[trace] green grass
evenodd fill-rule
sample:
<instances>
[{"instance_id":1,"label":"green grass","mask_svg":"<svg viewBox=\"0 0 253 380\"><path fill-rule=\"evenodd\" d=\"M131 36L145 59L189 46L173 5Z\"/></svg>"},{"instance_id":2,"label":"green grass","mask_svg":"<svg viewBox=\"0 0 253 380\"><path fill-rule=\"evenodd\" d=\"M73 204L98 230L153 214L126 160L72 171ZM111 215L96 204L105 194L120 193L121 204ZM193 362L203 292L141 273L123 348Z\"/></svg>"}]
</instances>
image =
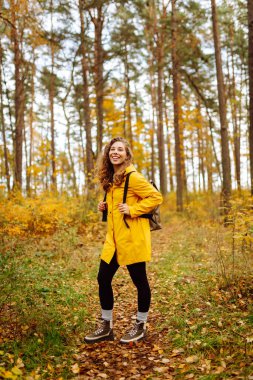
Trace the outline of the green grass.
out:
<instances>
[{"instance_id":1,"label":"green grass","mask_svg":"<svg viewBox=\"0 0 253 380\"><path fill-rule=\"evenodd\" d=\"M66 360L66 365L62 368L65 378L71 377L68 364L73 348L77 343L76 337L84 331L91 318L91 310L95 283L94 278L98 262L98 252L96 248L85 253L85 248L76 248L73 252L73 246L78 245L78 236L73 237L73 231L59 235L41 241L22 241L6 252L4 247L2 247L5 252L1 258L0 285L1 283L0 307L3 324L3 340L0 346L0 350L8 354L2 357L5 369L13 366L7 355L14 355L14 361L21 357L26 366L26 370L29 372L39 367L45 369L52 360L54 366L58 359L59 363ZM49 372L44 369L40 375L47 378Z\"/></svg>"},{"instance_id":2,"label":"green grass","mask_svg":"<svg viewBox=\"0 0 253 380\"><path fill-rule=\"evenodd\" d=\"M177 238L171 237L160 261L159 260L156 269L157 274L156 289L154 296L156 305L163 317L159 326L161 332L167 327L166 339L168 343L168 353L175 349L183 349L185 356L197 355L200 361L210 358L213 367L218 366L218 362L222 360L227 363L227 368L222 375L211 374L201 376L200 364L192 365L192 373L199 379L213 379L228 378L233 370L240 370L240 362L248 364L241 368L240 375L245 376L253 373L252 357L247 356L245 349L246 336L252 336L252 298L243 301L240 297L240 283L222 290L223 279L217 269L215 251L212 246L214 241L212 228L204 226L201 232L201 226L177 229ZM248 278L248 282L245 286L252 292L252 278ZM182 378L188 371L182 373L179 368L178 379ZM247 345L252 356L252 343Z\"/></svg>"},{"instance_id":3,"label":"green grass","mask_svg":"<svg viewBox=\"0 0 253 380\"><path fill-rule=\"evenodd\" d=\"M2 241L0 263L0 315L1 319L0 334L0 366L6 370L11 370L19 358L24 364L23 372L44 379L69 379L74 377L70 367L76 362L73 358L82 342L85 333L94 321L99 306L96 279L101 242L92 243L93 238L78 234L74 228L58 232L52 236L36 239L20 240L7 238ZM175 379L187 379L187 375L193 374L196 379L221 379L231 378L235 372L246 378L253 372L252 359L253 343L245 341L252 335L253 312L252 301L252 282L249 277L228 286L224 280L217 265L215 245L216 235L214 228L205 224L189 222L181 217L178 222L174 220L172 229L164 232L161 241L157 238L158 259L149 265L149 271L153 273L152 298L152 307L160 316L152 327L158 332L162 330L162 341L158 342L174 366ZM127 293L129 288L123 281L123 287L119 293L122 299L132 295ZM185 359L194 355L198 357L198 362L187 364ZM220 374L214 372L220 370L221 363L226 363L226 369ZM179 356L171 357L173 350L183 350ZM149 378L162 378L162 374L153 373Z\"/></svg>"}]
</instances>

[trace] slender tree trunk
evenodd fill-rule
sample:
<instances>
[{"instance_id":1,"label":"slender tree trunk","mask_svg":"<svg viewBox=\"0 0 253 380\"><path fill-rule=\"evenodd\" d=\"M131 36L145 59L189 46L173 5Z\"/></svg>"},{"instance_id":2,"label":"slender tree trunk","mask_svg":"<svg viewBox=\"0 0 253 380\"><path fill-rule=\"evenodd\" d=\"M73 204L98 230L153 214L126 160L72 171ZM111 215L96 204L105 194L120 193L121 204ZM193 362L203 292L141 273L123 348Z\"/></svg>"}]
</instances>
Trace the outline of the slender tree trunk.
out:
<instances>
[{"instance_id":1,"label":"slender tree trunk","mask_svg":"<svg viewBox=\"0 0 253 380\"><path fill-rule=\"evenodd\" d=\"M190 153L191 157L192 171L192 178L193 188L193 192L196 193L196 178L197 180L195 173L194 151L194 133L191 133L190 136Z\"/></svg>"},{"instance_id":2,"label":"slender tree trunk","mask_svg":"<svg viewBox=\"0 0 253 380\"><path fill-rule=\"evenodd\" d=\"M168 163L169 177L170 187L170 191L174 191L173 171L172 164L172 158L171 141L169 129L169 121L167 109L166 92L165 85L164 87L164 91L165 97L164 102L165 100L164 108L165 122L167 133L167 145Z\"/></svg>"},{"instance_id":3,"label":"slender tree trunk","mask_svg":"<svg viewBox=\"0 0 253 380\"><path fill-rule=\"evenodd\" d=\"M84 113L84 120L86 136L86 173L87 177L88 189L92 188L92 176L94 167L93 162L92 140L91 133L90 107L89 91L88 84L88 71L87 54L85 46L85 36L84 19L82 7L82 2L83 1L79 0L79 13L81 30L80 31L81 46L82 64L83 89Z\"/></svg>"},{"instance_id":4,"label":"slender tree trunk","mask_svg":"<svg viewBox=\"0 0 253 380\"><path fill-rule=\"evenodd\" d=\"M77 181L76 179L75 166L71 150L70 133L70 127L71 123L66 111L65 101L61 104L63 105L63 109L64 115L66 119L67 123L66 138L67 136L67 146L68 154L70 162L70 165L72 173L72 177L73 185L74 195L78 195Z\"/></svg>"},{"instance_id":5,"label":"slender tree trunk","mask_svg":"<svg viewBox=\"0 0 253 380\"><path fill-rule=\"evenodd\" d=\"M36 68L35 67L35 52L33 47L33 60L32 64L31 83L31 103L29 113L29 127L30 137L29 158L29 165L28 163L29 168L26 173L27 179L27 192L29 196L31 193L31 178L32 180L31 168L33 163L34 137L33 125L34 117L34 112L35 92L35 85L34 81Z\"/></svg>"},{"instance_id":6,"label":"slender tree trunk","mask_svg":"<svg viewBox=\"0 0 253 380\"><path fill-rule=\"evenodd\" d=\"M222 66L221 52L220 41L217 18L216 4L215 0L211 0L212 12L213 31L215 51L216 70L217 76L218 93L219 103L219 110L221 133L221 141L222 163L223 174L222 193L224 200L225 214L228 210L229 206L229 199L231 192L231 167L229 151L229 143L227 122L226 107L226 98L224 82Z\"/></svg>"},{"instance_id":7,"label":"slender tree trunk","mask_svg":"<svg viewBox=\"0 0 253 380\"><path fill-rule=\"evenodd\" d=\"M97 153L100 153L102 149L103 133L103 108L104 86L103 70L104 58L102 42L102 34L104 21L103 10L103 4L101 3L96 7L97 17L92 16L90 11L91 19L94 25L95 31L95 39L94 62L94 75L95 81L96 103L97 129Z\"/></svg>"},{"instance_id":8,"label":"slender tree trunk","mask_svg":"<svg viewBox=\"0 0 253 380\"><path fill-rule=\"evenodd\" d=\"M11 188L10 185L10 180L9 161L8 153L6 137L5 121L4 114L3 92L3 88L2 84L3 82L2 78L3 58L3 52L1 40L0 38L0 102L1 116L0 114L1 120L1 127L3 143L4 159L5 175L8 193L10 193Z\"/></svg>"},{"instance_id":9,"label":"slender tree trunk","mask_svg":"<svg viewBox=\"0 0 253 380\"><path fill-rule=\"evenodd\" d=\"M236 88L235 69L234 46L234 26L230 25L229 30L229 37L230 35L229 41L231 58L232 72L231 79L230 104L232 116L233 130L234 153L235 169L235 174L237 185L239 192L241 191L241 172L240 168L241 164L240 159L240 147L241 133L237 115L237 103Z\"/></svg>"},{"instance_id":10,"label":"slender tree trunk","mask_svg":"<svg viewBox=\"0 0 253 380\"><path fill-rule=\"evenodd\" d=\"M52 46L51 55L52 53L51 59L52 57L52 69L50 77L49 92L49 99L50 117L50 121L51 143L51 163L52 173L51 178L52 186L53 190L57 190L56 168L56 162L55 141L55 124L54 109L55 87L55 76L53 70L54 72L54 55L53 48Z\"/></svg>"},{"instance_id":11,"label":"slender tree trunk","mask_svg":"<svg viewBox=\"0 0 253 380\"><path fill-rule=\"evenodd\" d=\"M158 155L160 174L160 189L163 194L167 194L167 180L165 162L165 147L164 136L163 99L163 78L164 56L164 35L163 30L158 31L156 19L156 16L154 17L155 23L154 28L156 32L157 39L156 50L157 74L157 114L158 118L157 129L158 151Z\"/></svg>"},{"instance_id":12,"label":"slender tree trunk","mask_svg":"<svg viewBox=\"0 0 253 380\"><path fill-rule=\"evenodd\" d=\"M128 57L127 45L125 43L125 55L124 59L125 73L125 108L124 112L126 116L125 121L126 119L126 124L125 129L126 133L126 137L129 141L131 148L133 148L133 139L132 128L131 107L130 86L129 70Z\"/></svg>"},{"instance_id":13,"label":"slender tree trunk","mask_svg":"<svg viewBox=\"0 0 253 380\"><path fill-rule=\"evenodd\" d=\"M16 1L12 0L10 1L11 11L12 26L11 31L11 37L13 45L14 55L15 75L14 73L15 81L15 142L14 151L15 155L15 159L14 163L15 169L14 186L20 189L22 188L22 168L23 142L24 120L24 96L25 98L24 89L23 77L22 64L22 57L20 36L21 34L18 27L16 15L17 6Z\"/></svg>"},{"instance_id":14,"label":"slender tree trunk","mask_svg":"<svg viewBox=\"0 0 253 380\"><path fill-rule=\"evenodd\" d=\"M203 131L204 127L202 121L201 111L200 100L201 99L197 98L197 107L196 105L197 113L197 121L198 129L197 127L198 143L199 169L202 180L203 191L205 192L206 191L205 174L205 167L204 158L206 153L204 147L204 140Z\"/></svg>"},{"instance_id":15,"label":"slender tree trunk","mask_svg":"<svg viewBox=\"0 0 253 380\"><path fill-rule=\"evenodd\" d=\"M180 106L179 91L179 79L178 74L179 64L177 52L177 31L176 8L176 0L172 0L172 17L171 21L172 37L172 64L173 86L173 94L174 116L174 124L175 146L176 172L177 190L176 189L177 201L177 211L183 211L183 173L181 151L181 141L179 121Z\"/></svg>"},{"instance_id":16,"label":"slender tree trunk","mask_svg":"<svg viewBox=\"0 0 253 380\"><path fill-rule=\"evenodd\" d=\"M55 122L54 111L55 87L56 86L55 79L55 75L54 71L55 65L55 51L53 39L53 0L50 0L51 23L51 38L50 42L51 64L51 71L49 87L49 99L50 117L50 121L51 143L51 167L52 171L51 178L52 187L53 191L57 191L57 187L56 164L56 160L55 137Z\"/></svg>"},{"instance_id":17,"label":"slender tree trunk","mask_svg":"<svg viewBox=\"0 0 253 380\"><path fill-rule=\"evenodd\" d=\"M249 66L249 117L250 121L249 126L249 140L250 162L250 180L251 194L253 197L253 0L248 0L248 51L249 63L248 68Z\"/></svg>"},{"instance_id":18,"label":"slender tree trunk","mask_svg":"<svg viewBox=\"0 0 253 380\"><path fill-rule=\"evenodd\" d=\"M156 96L156 90L154 74L154 50L152 44L150 40L150 32L148 28L147 29L147 36L149 51L149 57L148 61L149 65L149 70L151 89L150 88L151 96L152 111L151 122L151 129L150 133L151 143L151 177L152 181L155 181L155 141L154 141L156 130L156 124L155 119L156 121L155 113L157 108L156 105L157 101Z\"/></svg>"},{"instance_id":19,"label":"slender tree trunk","mask_svg":"<svg viewBox=\"0 0 253 380\"><path fill-rule=\"evenodd\" d=\"M206 154L206 160L207 178L207 188L209 193L213 193L213 170L212 166L213 158L211 143L207 128L206 129L205 133L206 137L205 140L206 144L205 148Z\"/></svg>"}]
</instances>

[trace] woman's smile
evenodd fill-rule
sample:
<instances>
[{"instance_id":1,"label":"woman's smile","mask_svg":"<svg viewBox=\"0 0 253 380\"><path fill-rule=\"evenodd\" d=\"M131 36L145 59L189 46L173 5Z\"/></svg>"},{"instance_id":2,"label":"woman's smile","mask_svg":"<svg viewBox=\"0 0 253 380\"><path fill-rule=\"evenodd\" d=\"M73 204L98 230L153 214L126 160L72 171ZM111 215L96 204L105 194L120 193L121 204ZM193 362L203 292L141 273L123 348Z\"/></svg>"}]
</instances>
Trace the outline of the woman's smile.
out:
<instances>
[{"instance_id":1,"label":"woman's smile","mask_svg":"<svg viewBox=\"0 0 253 380\"><path fill-rule=\"evenodd\" d=\"M125 162L126 156L126 152L124 144L120 141L117 141L112 145L110 150L109 152L109 156L110 160L113 165L120 165Z\"/></svg>"}]
</instances>

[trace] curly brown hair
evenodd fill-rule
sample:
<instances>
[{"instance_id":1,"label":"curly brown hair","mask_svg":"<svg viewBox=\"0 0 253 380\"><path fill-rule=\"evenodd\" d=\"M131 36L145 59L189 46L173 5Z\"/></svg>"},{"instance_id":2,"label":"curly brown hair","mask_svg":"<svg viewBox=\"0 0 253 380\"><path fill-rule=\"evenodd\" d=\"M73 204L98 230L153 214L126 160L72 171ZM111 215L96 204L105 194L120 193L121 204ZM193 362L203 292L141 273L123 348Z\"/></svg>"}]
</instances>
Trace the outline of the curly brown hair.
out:
<instances>
[{"instance_id":1,"label":"curly brown hair","mask_svg":"<svg viewBox=\"0 0 253 380\"><path fill-rule=\"evenodd\" d=\"M127 140L121 137L114 138L106 145L102 155L98 164L98 178L104 190L107 192L114 182L117 187L123 182L124 178L125 168L130 165L133 161L133 155L131 150L130 145ZM114 173L114 169L109 157L109 154L111 147L114 143L119 141L123 143L125 147L126 153L126 159L119 172Z\"/></svg>"}]
</instances>

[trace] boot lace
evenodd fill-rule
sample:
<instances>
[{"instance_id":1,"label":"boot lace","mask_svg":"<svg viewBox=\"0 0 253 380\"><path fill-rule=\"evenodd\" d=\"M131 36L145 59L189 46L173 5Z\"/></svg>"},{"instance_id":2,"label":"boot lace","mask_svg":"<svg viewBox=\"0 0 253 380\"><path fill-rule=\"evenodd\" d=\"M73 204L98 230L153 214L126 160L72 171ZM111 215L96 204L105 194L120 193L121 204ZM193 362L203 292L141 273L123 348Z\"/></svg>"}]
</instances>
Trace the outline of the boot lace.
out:
<instances>
[{"instance_id":1,"label":"boot lace","mask_svg":"<svg viewBox=\"0 0 253 380\"><path fill-rule=\"evenodd\" d=\"M138 331L139 329L140 323L136 323L132 329L128 332L129 336L133 337Z\"/></svg>"},{"instance_id":2,"label":"boot lace","mask_svg":"<svg viewBox=\"0 0 253 380\"><path fill-rule=\"evenodd\" d=\"M98 335L102 333L106 325L106 322L107 321L103 320L100 325L94 333L94 335Z\"/></svg>"}]
</instances>

